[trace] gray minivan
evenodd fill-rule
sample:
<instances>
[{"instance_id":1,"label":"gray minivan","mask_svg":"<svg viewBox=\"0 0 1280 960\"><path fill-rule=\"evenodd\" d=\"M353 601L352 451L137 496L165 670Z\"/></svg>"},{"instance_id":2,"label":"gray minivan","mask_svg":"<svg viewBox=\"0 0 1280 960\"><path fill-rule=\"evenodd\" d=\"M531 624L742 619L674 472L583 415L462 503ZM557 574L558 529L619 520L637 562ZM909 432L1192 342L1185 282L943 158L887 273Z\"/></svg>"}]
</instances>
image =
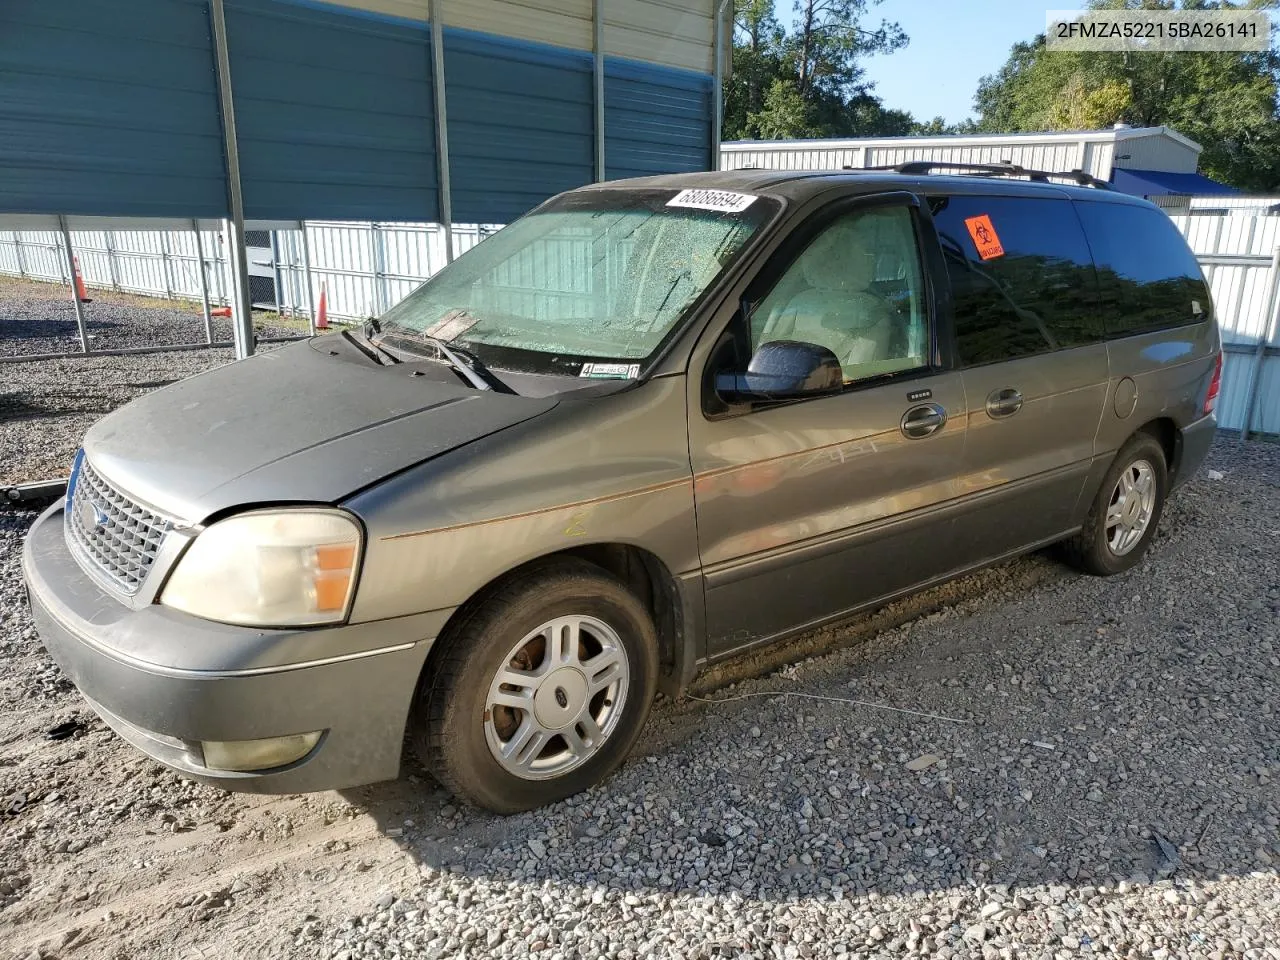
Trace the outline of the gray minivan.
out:
<instances>
[{"instance_id":1,"label":"gray minivan","mask_svg":"<svg viewBox=\"0 0 1280 960\"><path fill-rule=\"evenodd\" d=\"M40 516L26 540L23 564L36 624L49 651L96 711L127 741L183 774L229 788L283 793L345 787L398 776L405 744L451 792L498 812L524 810L581 791L617 768L637 739L657 689L677 697L703 666L999 560L1055 542L1086 572L1114 575L1134 565L1149 545L1168 494L1201 464L1212 439L1222 358L1205 280L1181 236L1160 209L1084 178L989 166L950 176L919 163L895 171L706 173L605 183L563 193L472 249L375 321L230 364L148 395L103 418L87 433L64 500Z\"/></svg>"}]
</instances>

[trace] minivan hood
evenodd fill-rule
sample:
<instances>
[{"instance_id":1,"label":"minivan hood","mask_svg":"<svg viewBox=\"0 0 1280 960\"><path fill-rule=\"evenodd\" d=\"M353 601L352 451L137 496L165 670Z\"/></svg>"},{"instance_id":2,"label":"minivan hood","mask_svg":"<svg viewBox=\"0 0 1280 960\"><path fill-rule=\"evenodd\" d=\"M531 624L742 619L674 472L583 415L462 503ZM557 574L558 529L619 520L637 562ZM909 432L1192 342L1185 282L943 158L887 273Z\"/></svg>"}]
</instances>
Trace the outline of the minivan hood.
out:
<instances>
[{"instance_id":1,"label":"minivan hood","mask_svg":"<svg viewBox=\"0 0 1280 960\"><path fill-rule=\"evenodd\" d=\"M85 454L96 470L130 495L179 520L197 522L228 507L265 502L334 502L395 472L548 411L557 404L553 398L534 399L473 389L333 355L322 341L308 341L232 363L143 396L98 421L85 436Z\"/></svg>"}]
</instances>

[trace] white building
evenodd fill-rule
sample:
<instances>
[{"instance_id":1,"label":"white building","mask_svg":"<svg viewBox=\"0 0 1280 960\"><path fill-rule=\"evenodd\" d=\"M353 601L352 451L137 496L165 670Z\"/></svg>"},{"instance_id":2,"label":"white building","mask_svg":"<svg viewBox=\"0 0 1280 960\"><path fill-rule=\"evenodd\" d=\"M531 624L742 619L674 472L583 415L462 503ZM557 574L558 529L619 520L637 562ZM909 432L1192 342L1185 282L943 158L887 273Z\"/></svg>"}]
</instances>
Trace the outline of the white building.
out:
<instances>
[{"instance_id":1,"label":"white building","mask_svg":"<svg viewBox=\"0 0 1280 960\"><path fill-rule=\"evenodd\" d=\"M1107 130L1005 134L984 134L852 139L724 142L720 149L720 169L729 170L750 167L790 170L885 167L920 160L983 164L1007 162L1031 169L1058 172L1079 170L1112 183L1125 192L1153 198L1198 195L1231 194L1237 191L1197 173L1202 146L1167 126L1140 128L1118 125ZM1176 206L1179 202L1167 201L1161 205Z\"/></svg>"}]
</instances>

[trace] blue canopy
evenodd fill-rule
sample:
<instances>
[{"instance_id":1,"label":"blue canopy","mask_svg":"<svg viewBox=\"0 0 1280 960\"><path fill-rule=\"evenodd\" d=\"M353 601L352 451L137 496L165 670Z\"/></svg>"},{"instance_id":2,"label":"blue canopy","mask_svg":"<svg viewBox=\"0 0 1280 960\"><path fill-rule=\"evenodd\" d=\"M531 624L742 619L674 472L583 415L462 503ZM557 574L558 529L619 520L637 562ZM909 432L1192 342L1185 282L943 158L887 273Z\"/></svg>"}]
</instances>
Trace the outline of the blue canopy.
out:
<instances>
[{"instance_id":1,"label":"blue canopy","mask_svg":"<svg viewBox=\"0 0 1280 960\"><path fill-rule=\"evenodd\" d=\"M1231 195L1240 194L1238 190L1197 173L1181 173L1136 169L1115 168L1113 174L1112 181L1117 190L1136 196L1147 197L1175 194L1180 195Z\"/></svg>"}]
</instances>

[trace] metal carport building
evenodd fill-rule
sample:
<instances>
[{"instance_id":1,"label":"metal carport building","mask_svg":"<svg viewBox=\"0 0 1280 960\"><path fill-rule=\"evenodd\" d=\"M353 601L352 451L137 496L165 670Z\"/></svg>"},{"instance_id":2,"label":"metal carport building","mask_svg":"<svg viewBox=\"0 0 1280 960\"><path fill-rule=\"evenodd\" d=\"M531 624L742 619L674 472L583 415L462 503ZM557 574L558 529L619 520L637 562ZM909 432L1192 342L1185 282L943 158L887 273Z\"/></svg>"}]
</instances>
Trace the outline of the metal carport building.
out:
<instances>
[{"instance_id":1,"label":"metal carport building","mask_svg":"<svg viewBox=\"0 0 1280 960\"><path fill-rule=\"evenodd\" d=\"M133 0L119 5L90 0L9 0L0 6L0 225L15 229L104 228L104 217L168 228L198 220L226 220L239 257L235 297L237 346L243 354L252 350L243 250L244 227L311 219L508 222L556 192L598 179L710 168L719 144L719 72L730 14L726 0L345 0Z\"/></svg>"}]
</instances>

